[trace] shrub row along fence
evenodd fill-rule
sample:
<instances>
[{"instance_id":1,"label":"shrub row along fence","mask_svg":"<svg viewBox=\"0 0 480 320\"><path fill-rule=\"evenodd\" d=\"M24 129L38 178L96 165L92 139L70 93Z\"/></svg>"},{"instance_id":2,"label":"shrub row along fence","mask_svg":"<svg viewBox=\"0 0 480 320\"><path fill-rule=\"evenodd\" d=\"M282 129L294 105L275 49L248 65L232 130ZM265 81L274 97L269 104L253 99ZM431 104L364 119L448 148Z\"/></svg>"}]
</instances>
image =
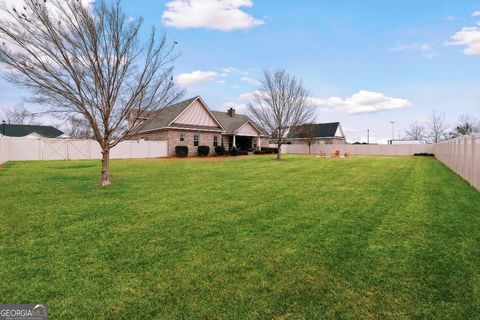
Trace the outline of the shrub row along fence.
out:
<instances>
[{"instance_id":1,"label":"shrub row along fence","mask_svg":"<svg viewBox=\"0 0 480 320\"><path fill-rule=\"evenodd\" d=\"M465 136L435 144L433 152L438 159L468 182L478 190L480 191L480 136L473 134L475 135Z\"/></svg>"},{"instance_id":2,"label":"shrub row along fence","mask_svg":"<svg viewBox=\"0 0 480 320\"><path fill-rule=\"evenodd\" d=\"M98 143L94 140L62 139L40 139L22 138L0 137L0 163L12 160L73 160L96 159L101 159L101 149ZM168 153L168 145L167 141L142 141L131 140L127 141L123 141L111 149L110 158L115 159L138 158L149 158L166 157Z\"/></svg>"}]
</instances>

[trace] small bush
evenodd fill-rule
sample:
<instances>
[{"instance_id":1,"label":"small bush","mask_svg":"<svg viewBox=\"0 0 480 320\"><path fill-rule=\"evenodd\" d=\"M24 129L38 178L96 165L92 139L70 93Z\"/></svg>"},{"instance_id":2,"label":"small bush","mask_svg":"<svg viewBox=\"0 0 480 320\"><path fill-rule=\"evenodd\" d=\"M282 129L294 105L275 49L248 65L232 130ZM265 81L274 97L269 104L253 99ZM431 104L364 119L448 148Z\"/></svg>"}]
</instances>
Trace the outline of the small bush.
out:
<instances>
[{"instance_id":1,"label":"small bush","mask_svg":"<svg viewBox=\"0 0 480 320\"><path fill-rule=\"evenodd\" d=\"M221 156L225 155L225 151L226 151L224 146L215 146L215 152L217 156Z\"/></svg>"},{"instance_id":2,"label":"small bush","mask_svg":"<svg viewBox=\"0 0 480 320\"><path fill-rule=\"evenodd\" d=\"M239 155L248 155L248 151L244 150L240 150L242 151L239 151Z\"/></svg>"},{"instance_id":3,"label":"small bush","mask_svg":"<svg viewBox=\"0 0 480 320\"><path fill-rule=\"evenodd\" d=\"M177 157L187 157L188 155L188 146L176 146L175 149L175 153Z\"/></svg>"},{"instance_id":4,"label":"small bush","mask_svg":"<svg viewBox=\"0 0 480 320\"><path fill-rule=\"evenodd\" d=\"M278 148L264 147L263 147L260 149L266 153L264 154L277 154L278 152Z\"/></svg>"},{"instance_id":5,"label":"small bush","mask_svg":"<svg viewBox=\"0 0 480 320\"><path fill-rule=\"evenodd\" d=\"M238 156L239 154L239 150L235 148L232 148L229 152L230 155L233 156Z\"/></svg>"},{"instance_id":6,"label":"small bush","mask_svg":"<svg viewBox=\"0 0 480 320\"><path fill-rule=\"evenodd\" d=\"M434 157L435 155L431 153L415 153L414 156L423 156L430 157Z\"/></svg>"},{"instance_id":7,"label":"small bush","mask_svg":"<svg viewBox=\"0 0 480 320\"><path fill-rule=\"evenodd\" d=\"M201 145L200 147L199 145L197 151L199 156L208 156L210 151L210 147L209 146Z\"/></svg>"},{"instance_id":8,"label":"small bush","mask_svg":"<svg viewBox=\"0 0 480 320\"><path fill-rule=\"evenodd\" d=\"M261 150L255 150L254 153L256 155L264 155L265 153L265 151Z\"/></svg>"}]
</instances>

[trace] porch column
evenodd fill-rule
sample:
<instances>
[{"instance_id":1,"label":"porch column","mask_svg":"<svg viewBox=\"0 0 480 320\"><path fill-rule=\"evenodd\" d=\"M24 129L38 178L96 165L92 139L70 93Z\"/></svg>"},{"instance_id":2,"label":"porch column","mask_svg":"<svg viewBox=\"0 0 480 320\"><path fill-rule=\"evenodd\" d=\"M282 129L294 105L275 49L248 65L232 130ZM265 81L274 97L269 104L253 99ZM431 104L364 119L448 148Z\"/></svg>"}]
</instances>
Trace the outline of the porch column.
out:
<instances>
[{"instance_id":1,"label":"porch column","mask_svg":"<svg viewBox=\"0 0 480 320\"><path fill-rule=\"evenodd\" d=\"M236 136L237 135L233 134L233 144L232 148L236 148Z\"/></svg>"},{"instance_id":2,"label":"porch column","mask_svg":"<svg viewBox=\"0 0 480 320\"><path fill-rule=\"evenodd\" d=\"M257 146L258 150L261 150L261 138L259 134L257 138L258 140Z\"/></svg>"}]
</instances>

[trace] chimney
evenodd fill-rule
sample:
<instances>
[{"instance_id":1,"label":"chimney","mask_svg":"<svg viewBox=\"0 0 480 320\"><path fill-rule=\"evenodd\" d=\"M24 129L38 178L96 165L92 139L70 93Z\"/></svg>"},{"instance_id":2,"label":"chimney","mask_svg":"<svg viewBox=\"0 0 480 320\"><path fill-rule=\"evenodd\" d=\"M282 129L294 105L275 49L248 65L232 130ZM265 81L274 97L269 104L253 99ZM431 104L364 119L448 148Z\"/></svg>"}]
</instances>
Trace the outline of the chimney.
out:
<instances>
[{"instance_id":1,"label":"chimney","mask_svg":"<svg viewBox=\"0 0 480 320\"><path fill-rule=\"evenodd\" d=\"M234 108L230 108L227 113L229 113L227 114L231 117L234 117L235 115L235 110Z\"/></svg>"}]
</instances>

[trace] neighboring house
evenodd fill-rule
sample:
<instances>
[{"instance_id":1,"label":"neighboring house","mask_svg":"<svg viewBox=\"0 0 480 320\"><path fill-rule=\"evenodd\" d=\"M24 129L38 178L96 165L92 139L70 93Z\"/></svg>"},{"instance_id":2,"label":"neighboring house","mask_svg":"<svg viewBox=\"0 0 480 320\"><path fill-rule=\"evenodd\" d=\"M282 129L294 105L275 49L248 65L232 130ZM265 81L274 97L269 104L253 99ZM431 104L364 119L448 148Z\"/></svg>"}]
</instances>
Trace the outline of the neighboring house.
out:
<instances>
[{"instance_id":1,"label":"neighboring house","mask_svg":"<svg viewBox=\"0 0 480 320\"><path fill-rule=\"evenodd\" d=\"M169 156L175 155L175 146L189 146L189 155L196 155L198 146L205 145L210 147L210 153L213 154L215 146L223 145L227 150L233 147L242 150L250 150L264 146L268 146L268 135L265 130L252 121L248 116L235 113L235 109L232 108L226 112L212 111L200 97L196 96L187 100L174 104L157 111L153 112L145 119L146 123L142 130L135 137L147 140L168 140L168 152Z\"/></svg>"},{"instance_id":2,"label":"neighboring house","mask_svg":"<svg viewBox=\"0 0 480 320\"><path fill-rule=\"evenodd\" d=\"M295 127L290 128L287 134L287 143L309 144L307 143L316 144L346 144L346 139L341 124L338 122L331 123L306 124Z\"/></svg>"},{"instance_id":3,"label":"neighboring house","mask_svg":"<svg viewBox=\"0 0 480 320\"><path fill-rule=\"evenodd\" d=\"M32 125L10 124L0 124L0 136L14 137L35 138L57 138L63 135L63 132L51 126Z\"/></svg>"}]
</instances>

